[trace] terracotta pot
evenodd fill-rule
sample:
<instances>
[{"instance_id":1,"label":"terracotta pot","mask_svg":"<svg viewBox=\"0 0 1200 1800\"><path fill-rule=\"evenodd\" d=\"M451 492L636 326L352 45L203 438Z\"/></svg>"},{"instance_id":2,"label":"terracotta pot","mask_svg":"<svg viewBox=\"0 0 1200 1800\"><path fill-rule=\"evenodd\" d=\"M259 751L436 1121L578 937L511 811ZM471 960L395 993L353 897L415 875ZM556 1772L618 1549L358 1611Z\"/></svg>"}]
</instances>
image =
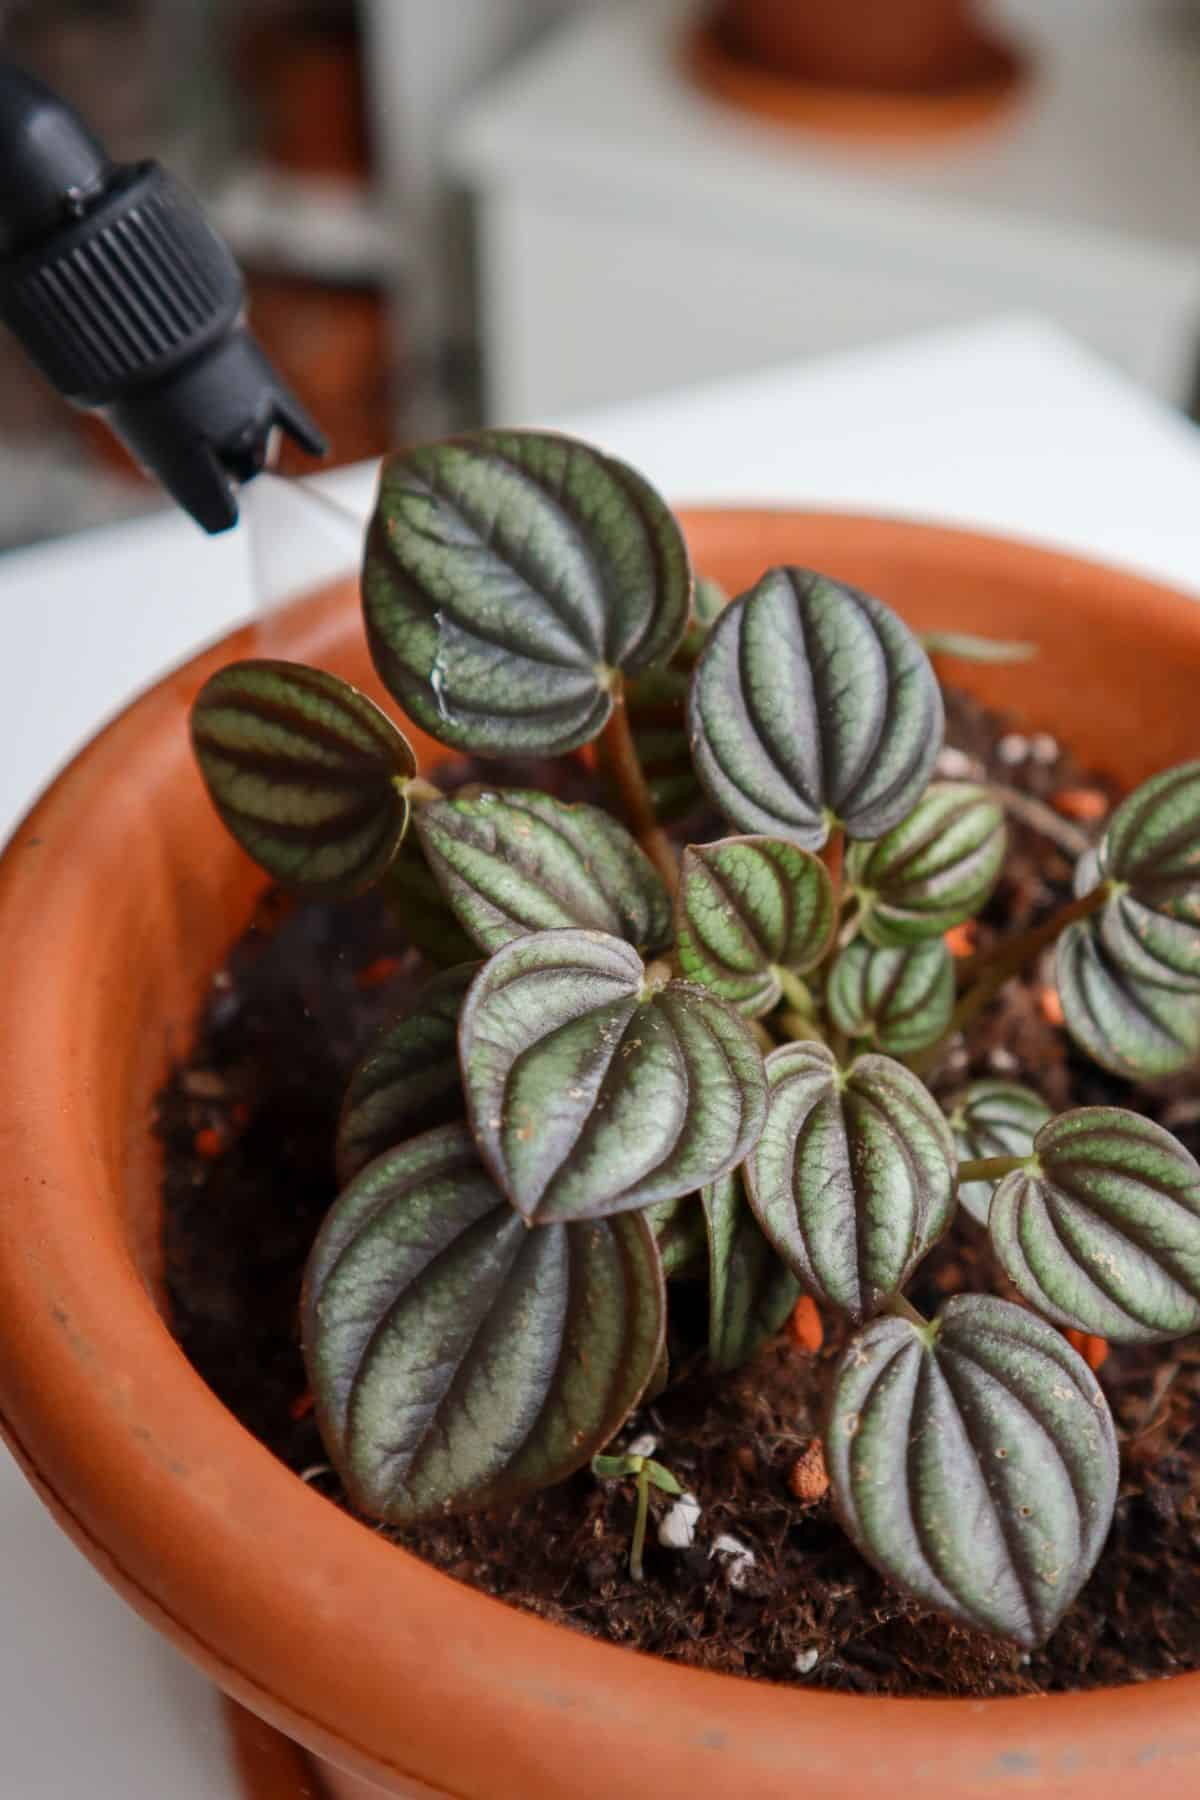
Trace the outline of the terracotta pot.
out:
<instances>
[{"instance_id":1,"label":"terracotta pot","mask_svg":"<svg viewBox=\"0 0 1200 1800\"><path fill-rule=\"evenodd\" d=\"M774 122L862 137L939 135L989 123L1008 107L1023 85L1024 64L1009 46L979 25L972 0L725 0L686 33L685 57L694 78L717 97Z\"/></svg>"},{"instance_id":2,"label":"terracotta pot","mask_svg":"<svg viewBox=\"0 0 1200 1800\"><path fill-rule=\"evenodd\" d=\"M160 1311L159 1156L147 1128L156 1089L186 1042L211 973L246 919L259 878L218 827L190 759L184 713L201 680L254 642L242 632L163 681L92 742L29 815L0 863L0 939L7 955L0 999L0 1332L0 1409L5 1437L66 1531L121 1593L236 1698L347 1775L327 1774L335 1794L454 1795L463 1800L605 1800L633 1785L664 1800L840 1800L902 1787L934 1800L1097 1800L1100 1795L1192 1800L1200 1788L1200 1675L1188 1675L1111 1692L975 1703L859 1699L705 1675L593 1642L480 1596L390 1546L297 1480L219 1404L176 1347ZM1130 782L1197 750L1200 608L1142 580L1040 550L917 525L781 512L695 512L685 519L699 567L736 590L774 561L813 564L879 593L915 624L1038 639L1043 654L1030 666L956 670L970 687ZM296 607L272 647L365 681L368 673L356 608L345 593Z\"/></svg>"},{"instance_id":3,"label":"terracotta pot","mask_svg":"<svg viewBox=\"0 0 1200 1800\"><path fill-rule=\"evenodd\" d=\"M725 0L716 13L715 29L732 53L771 72L801 81L884 91L936 91L969 84L986 71L991 44L976 21L973 0L851 0Z\"/></svg>"}]
</instances>

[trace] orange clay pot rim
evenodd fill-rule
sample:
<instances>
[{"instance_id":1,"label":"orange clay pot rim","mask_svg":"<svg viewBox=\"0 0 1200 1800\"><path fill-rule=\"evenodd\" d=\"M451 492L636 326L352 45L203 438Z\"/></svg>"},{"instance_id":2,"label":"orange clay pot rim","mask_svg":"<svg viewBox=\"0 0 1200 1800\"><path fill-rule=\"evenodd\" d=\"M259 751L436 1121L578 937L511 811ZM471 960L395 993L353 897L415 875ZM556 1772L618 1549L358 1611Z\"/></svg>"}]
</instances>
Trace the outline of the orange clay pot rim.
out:
<instances>
[{"instance_id":1,"label":"orange clay pot rim","mask_svg":"<svg viewBox=\"0 0 1200 1800\"><path fill-rule=\"evenodd\" d=\"M702 20L687 29L680 44L682 66L695 84L713 98L765 122L797 131L863 141L904 139L917 142L988 127L1006 114L1028 85L1031 71L1026 57L1009 45L989 36L988 45L994 62L988 78L938 92L898 92L806 81L779 74L727 50L713 25Z\"/></svg>"},{"instance_id":2,"label":"orange clay pot rim","mask_svg":"<svg viewBox=\"0 0 1200 1800\"><path fill-rule=\"evenodd\" d=\"M869 1753L881 1777L916 1744L920 1770L946 1769L949 1746L966 1747L975 1787L1023 1773L1005 1760L1044 1753L1049 1777L1104 1769L1118 1731L1133 1737L1137 1760L1200 1756L1200 1673L1117 1689L983 1700L860 1698L690 1670L554 1627L470 1589L383 1540L307 1487L226 1411L172 1340L132 1259L127 1240L85 1195L94 1223L85 1238L74 1234L60 1216L53 1159L22 1172L19 1157L6 1167L7 1228L0 1236L0 1279L20 1318L20 1368L3 1372L6 1392L32 1377L32 1392L0 1424L29 1476L58 1517L110 1580L230 1691L313 1748L366 1773L405 1775L407 1735L436 1739L452 1769L459 1719L402 1718L406 1680L438 1691L443 1705L473 1695L476 1731L499 1743L534 1719L549 1742L558 1734L590 1751L605 1737L647 1760L677 1758L690 1769L702 1752L722 1795L731 1774L761 1794L783 1794L806 1767L821 1793ZM727 523L749 531L766 520L896 534L926 550L931 567L971 551L984 572L1020 564L1031 582L1063 595L1115 577L1107 566L999 537L872 515L766 507L680 510L684 526ZM171 681L190 685L229 656L227 637L134 701L65 769L17 831L3 856L0 935L37 917L38 877L23 849L41 822L81 802L90 754ZM324 1679L343 1656L362 1665L361 1635L375 1660L369 1723L348 1734L325 1700ZM271 1678L253 1610L267 1586L282 1617L311 1616L313 1641ZM1149 628L1184 632L1190 599L1152 582L1118 574ZM38 1446L56 1433L88 1439L91 1476L60 1492L42 1464ZM230 1630L200 1634L188 1618L197 1569L243 1600L229 1606ZM0 1098L0 1141L17 1140L22 1109L43 1106L39 1071L17 1062L18 1079ZM129 1511L125 1488L139 1483L168 1499L132 1552L117 1549ZM269 1516L278 1554L265 1569L236 1504L243 1487ZM17 980L0 990L0 1043L21 1041L31 990ZM195 1437L219 1444L219 1455L164 1489L167 1460ZM389 1619L338 1614L337 1595L350 1587L378 1594ZM78 1354L90 1337L111 1341L115 1309L126 1359L112 1369ZM407 1615L437 1622L437 1656L402 1648ZM139 1429L139 1406L173 1409L175 1443ZM51 964L40 994L46 1008L73 1003ZM54 1303L55 1282L73 1293L77 1309L68 1321ZM85 1102L65 1078L56 1117ZM454 1779L424 1755L421 1779Z\"/></svg>"}]
</instances>

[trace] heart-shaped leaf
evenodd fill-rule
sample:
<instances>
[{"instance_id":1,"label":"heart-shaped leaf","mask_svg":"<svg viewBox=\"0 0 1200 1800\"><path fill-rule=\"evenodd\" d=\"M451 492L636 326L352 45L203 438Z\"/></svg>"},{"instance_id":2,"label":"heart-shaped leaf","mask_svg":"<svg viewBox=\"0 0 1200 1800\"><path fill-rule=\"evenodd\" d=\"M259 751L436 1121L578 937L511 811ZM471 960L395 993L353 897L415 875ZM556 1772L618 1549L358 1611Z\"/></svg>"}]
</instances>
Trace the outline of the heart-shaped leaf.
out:
<instances>
[{"instance_id":1,"label":"heart-shaped leaf","mask_svg":"<svg viewBox=\"0 0 1200 1800\"><path fill-rule=\"evenodd\" d=\"M371 1162L335 1203L316 1240L307 1269L303 1310L305 1356L323 1438L356 1506L396 1524L510 1500L559 1480L585 1464L624 1422L653 1374L664 1339L664 1290L652 1234L639 1217L528 1231L483 1169L466 1126L449 1124Z\"/></svg>"},{"instance_id":2,"label":"heart-shaped leaf","mask_svg":"<svg viewBox=\"0 0 1200 1800\"><path fill-rule=\"evenodd\" d=\"M465 1117L466 1106L457 1057L457 1026L463 998L480 965L476 962L455 967L431 978L411 1008L382 1027L353 1072L344 1099L336 1139L338 1183L344 1187L373 1158L434 1127Z\"/></svg>"},{"instance_id":3,"label":"heart-shaped leaf","mask_svg":"<svg viewBox=\"0 0 1200 1800\"><path fill-rule=\"evenodd\" d=\"M1118 1455L1111 1415L1093 1373L1059 1333L1021 1307L992 1297L952 1297L932 1327L923 1331L897 1317L876 1318L848 1344L836 1371L826 1449L835 1503L848 1534L866 1557L915 1598L969 1625L1033 1649L1052 1633L1093 1568L1110 1526L1117 1491Z\"/></svg>"},{"instance_id":4,"label":"heart-shaped leaf","mask_svg":"<svg viewBox=\"0 0 1200 1800\"><path fill-rule=\"evenodd\" d=\"M1038 1132L1030 1165L1005 1177L995 1191L988 1216L992 1244L1006 1273L1029 1303L1058 1323L1119 1342L1151 1341L1179 1337L1200 1327L1200 1165L1168 1131L1140 1115L1112 1107L1084 1107L1056 1117Z\"/></svg>"},{"instance_id":5,"label":"heart-shaped leaf","mask_svg":"<svg viewBox=\"0 0 1200 1800\"><path fill-rule=\"evenodd\" d=\"M704 1272L707 1265L708 1243L704 1211L698 1194L689 1194L666 1201L653 1203L642 1212L654 1234L664 1274L669 1279L684 1278Z\"/></svg>"},{"instance_id":6,"label":"heart-shaped leaf","mask_svg":"<svg viewBox=\"0 0 1200 1800\"><path fill-rule=\"evenodd\" d=\"M1094 916L1071 925L1060 938L1056 949L1055 978L1067 1028L1080 1047L1103 1067L1130 1079L1162 1078L1191 1067L1200 1057L1200 999L1196 994L1145 981L1119 964L1106 947Z\"/></svg>"},{"instance_id":7,"label":"heart-shaped leaf","mask_svg":"<svg viewBox=\"0 0 1200 1800\"><path fill-rule=\"evenodd\" d=\"M836 904L830 877L821 859L789 842L762 837L741 837L686 849L683 857L678 911L677 952L684 977L698 982L751 1017L768 1011L781 998L780 970L799 975L814 966L829 948L836 922Z\"/></svg>"},{"instance_id":8,"label":"heart-shaped leaf","mask_svg":"<svg viewBox=\"0 0 1200 1800\"><path fill-rule=\"evenodd\" d=\"M965 1161L1002 1156L1025 1156L1031 1154L1036 1133L1051 1118L1051 1110L1037 1093L1021 1084L995 1079L983 1079L970 1084L949 1111L949 1122L961 1160ZM995 1183L985 1179L959 1183L958 1201L979 1224L986 1226Z\"/></svg>"},{"instance_id":9,"label":"heart-shaped leaf","mask_svg":"<svg viewBox=\"0 0 1200 1800\"><path fill-rule=\"evenodd\" d=\"M709 1358L716 1369L729 1370L749 1361L764 1342L782 1328L800 1293L800 1285L765 1237L746 1199L740 1175L734 1170L703 1190L701 1198L707 1224L709 1257Z\"/></svg>"},{"instance_id":10,"label":"heart-shaped leaf","mask_svg":"<svg viewBox=\"0 0 1200 1800\"><path fill-rule=\"evenodd\" d=\"M211 797L227 829L260 866L276 880L310 895L328 898L351 896L368 888L387 871L405 835L409 806L406 789L417 768L408 741L373 702L338 677L294 663L251 659L226 666L207 681L194 702L190 724L195 753Z\"/></svg>"},{"instance_id":11,"label":"heart-shaped leaf","mask_svg":"<svg viewBox=\"0 0 1200 1800\"><path fill-rule=\"evenodd\" d=\"M766 1236L806 1288L845 1310L855 1322L868 1316L901 1287L948 1224L953 1211L956 1161L948 1124L922 1082L903 1065L875 1054L861 1056L844 1072L826 1046L807 1042L784 1046L766 1058L770 1097L766 1123L744 1170L750 1202Z\"/></svg>"},{"instance_id":12,"label":"heart-shaped leaf","mask_svg":"<svg viewBox=\"0 0 1200 1800\"><path fill-rule=\"evenodd\" d=\"M472 1124L482 1154L518 1210L533 1223L606 1215L692 1192L740 1162L758 1136L767 1101L762 1059L749 1027L736 1013L694 985L668 980L665 965L645 966L630 945L600 932L561 929L515 939L495 954L476 978L460 1018L460 1053Z\"/></svg>"},{"instance_id":13,"label":"heart-shaped leaf","mask_svg":"<svg viewBox=\"0 0 1200 1800\"><path fill-rule=\"evenodd\" d=\"M601 930L626 939L643 952L654 953L670 943L672 932L671 904L659 874L623 826L596 806L564 804L534 790L467 792L418 808L413 824L431 868L465 930L488 954L528 932L577 926Z\"/></svg>"},{"instance_id":14,"label":"heart-shaped leaf","mask_svg":"<svg viewBox=\"0 0 1200 1800\"><path fill-rule=\"evenodd\" d=\"M1098 932L1111 960L1134 979L1193 993L1200 989L1200 761L1157 774L1127 797L1115 811L1096 856L1084 856L1076 872L1076 892L1087 892L1101 878L1113 883L1113 891L1099 918Z\"/></svg>"},{"instance_id":15,"label":"heart-shaped leaf","mask_svg":"<svg viewBox=\"0 0 1200 1800\"><path fill-rule=\"evenodd\" d=\"M827 999L831 1018L838 1028L853 1038L865 1037L889 1055L905 1056L938 1041L948 1029L954 1006L954 974L952 957L942 939L894 947L877 947L859 936L837 954L830 972Z\"/></svg>"},{"instance_id":16,"label":"heart-shaped leaf","mask_svg":"<svg viewBox=\"0 0 1200 1800\"><path fill-rule=\"evenodd\" d=\"M597 736L610 715L615 680L670 657L688 622L691 582L685 545L673 516L647 483L629 468L572 439L544 433L492 430L387 457L367 544L362 591L370 650L384 683L410 716L442 742L484 754L560 754Z\"/></svg>"},{"instance_id":17,"label":"heart-shaped leaf","mask_svg":"<svg viewBox=\"0 0 1200 1800\"><path fill-rule=\"evenodd\" d=\"M869 940L881 946L935 938L980 910L991 893L1003 864L1007 838L1003 809L986 786L949 782L932 784L907 818L876 842L850 845L846 859L846 880L857 890L862 906L862 928Z\"/></svg>"},{"instance_id":18,"label":"heart-shaped leaf","mask_svg":"<svg viewBox=\"0 0 1200 1800\"><path fill-rule=\"evenodd\" d=\"M712 628L694 673L689 706L689 729L696 771L711 799L741 830L783 836L809 848L820 848L836 823L852 838L878 838L909 814L927 785L943 737L943 701L927 657L910 631L882 602L805 569L777 568L724 610Z\"/></svg>"}]
</instances>

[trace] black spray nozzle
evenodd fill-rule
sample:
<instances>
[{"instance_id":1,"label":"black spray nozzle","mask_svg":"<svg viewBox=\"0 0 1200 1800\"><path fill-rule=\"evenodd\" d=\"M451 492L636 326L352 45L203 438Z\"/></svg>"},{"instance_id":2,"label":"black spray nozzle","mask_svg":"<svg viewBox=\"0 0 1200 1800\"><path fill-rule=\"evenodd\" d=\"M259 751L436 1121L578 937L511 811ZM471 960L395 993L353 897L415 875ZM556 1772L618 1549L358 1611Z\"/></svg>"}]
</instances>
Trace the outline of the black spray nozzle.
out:
<instances>
[{"instance_id":1,"label":"black spray nozzle","mask_svg":"<svg viewBox=\"0 0 1200 1800\"><path fill-rule=\"evenodd\" d=\"M237 522L239 485L262 470L274 431L285 431L315 456L326 447L318 428L276 373L244 323L244 284L232 256L188 191L157 164L113 165L70 108L36 80L10 65L0 64L0 315L54 386L78 406L99 410L141 463L208 532L221 531Z\"/></svg>"}]
</instances>

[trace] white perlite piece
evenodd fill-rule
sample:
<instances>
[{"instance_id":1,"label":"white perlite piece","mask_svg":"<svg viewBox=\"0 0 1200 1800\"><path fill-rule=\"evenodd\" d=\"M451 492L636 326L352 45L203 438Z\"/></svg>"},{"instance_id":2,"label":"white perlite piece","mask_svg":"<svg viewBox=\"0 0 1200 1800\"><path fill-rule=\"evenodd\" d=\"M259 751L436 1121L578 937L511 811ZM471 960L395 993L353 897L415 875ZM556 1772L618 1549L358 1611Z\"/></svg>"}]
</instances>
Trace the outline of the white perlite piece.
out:
<instances>
[{"instance_id":1,"label":"white perlite piece","mask_svg":"<svg viewBox=\"0 0 1200 1800\"><path fill-rule=\"evenodd\" d=\"M1010 733L1002 737L997 746L997 755L1000 761L1008 766L1015 766L1025 761L1029 754L1029 742L1023 735Z\"/></svg>"},{"instance_id":2,"label":"white perlite piece","mask_svg":"<svg viewBox=\"0 0 1200 1800\"><path fill-rule=\"evenodd\" d=\"M806 1675L814 1669L819 1659L819 1652L816 1647L811 1646L797 1652L793 1662L797 1674Z\"/></svg>"},{"instance_id":3,"label":"white perlite piece","mask_svg":"<svg viewBox=\"0 0 1200 1800\"><path fill-rule=\"evenodd\" d=\"M961 750L953 746L945 746L939 751L935 765L936 773L944 778L953 779L961 779L973 773L976 766L972 758Z\"/></svg>"},{"instance_id":4,"label":"white perlite piece","mask_svg":"<svg viewBox=\"0 0 1200 1800\"><path fill-rule=\"evenodd\" d=\"M665 1548L682 1551L691 1548L702 1507L691 1492L684 1492L661 1519L658 1526L658 1542Z\"/></svg>"},{"instance_id":5,"label":"white perlite piece","mask_svg":"<svg viewBox=\"0 0 1200 1800\"><path fill-rule=\"evenodd\" d=\"M658 1446L658 1439L654 1434L647 1432L639 1435L628 1446L624 1454L634 1456L649 1457L653 1455Z\"/></svg>"},{"instance_id":6,"label":"white perlite piece","mask_svg":"<svg viewBox=\"0 0 1200 1800\"><path fill-rule=\"evenodd\" d=\"M719 1556L724 1559L730 1585L736 1589L744 1586L756 1562L755 1554L749 1547L730 1535L721 1533L714 1541L710 1550L710 1556Z\"/></svg>"}]
</instances>

